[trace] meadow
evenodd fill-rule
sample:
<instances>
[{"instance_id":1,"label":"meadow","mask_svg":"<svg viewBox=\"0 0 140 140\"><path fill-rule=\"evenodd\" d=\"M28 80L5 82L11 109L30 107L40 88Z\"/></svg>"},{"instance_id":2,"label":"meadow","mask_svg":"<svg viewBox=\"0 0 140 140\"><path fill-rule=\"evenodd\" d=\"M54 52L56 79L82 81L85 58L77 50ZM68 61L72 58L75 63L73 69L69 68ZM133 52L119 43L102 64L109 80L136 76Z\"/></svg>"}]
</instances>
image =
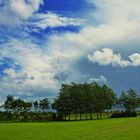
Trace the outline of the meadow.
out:
<instances>
[{"instance_id":1,"label":"meadow","mask_svg":"<svg viewBox=\"0 0 140 140\"><path fill-rule=\"evenodd\" d=\"M127 118L107 119L98 120L86 121L79 121L53 122L45 122L25 123L0 123L0 140L138 140L140 137L140 117L135 117L137 118Z\"/></svg>"}]
</instances>

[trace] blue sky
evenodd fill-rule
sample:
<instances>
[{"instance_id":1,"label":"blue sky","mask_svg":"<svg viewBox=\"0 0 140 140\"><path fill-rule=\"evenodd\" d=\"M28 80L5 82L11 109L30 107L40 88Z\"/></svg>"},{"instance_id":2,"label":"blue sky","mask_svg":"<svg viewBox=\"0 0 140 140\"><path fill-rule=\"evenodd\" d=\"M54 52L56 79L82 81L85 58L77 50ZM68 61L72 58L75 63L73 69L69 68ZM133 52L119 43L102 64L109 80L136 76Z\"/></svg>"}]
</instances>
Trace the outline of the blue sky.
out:
<instances>
[{"instance_id":1,"label":"blue sky","mask_svg":"<svg viewBox=\"0 0 140 140\"><path fill-rule=\"evenodd\" d=\"M119 95L122 90L133 88L140 92L139 82L140 84L140 48L139 50L140 44L140 29L139 25L140 21L140 11L139 7L140 3L138 0L119 0L117 1L107 0L33 0L0 0L0 78L0 102L2 103L6 96L9 94L29 100L35 100L47 96L51 99L55 97L62 83L79 82L88 82L95 81L107 84L113 88Z\"/></svg>"}]
</instances>

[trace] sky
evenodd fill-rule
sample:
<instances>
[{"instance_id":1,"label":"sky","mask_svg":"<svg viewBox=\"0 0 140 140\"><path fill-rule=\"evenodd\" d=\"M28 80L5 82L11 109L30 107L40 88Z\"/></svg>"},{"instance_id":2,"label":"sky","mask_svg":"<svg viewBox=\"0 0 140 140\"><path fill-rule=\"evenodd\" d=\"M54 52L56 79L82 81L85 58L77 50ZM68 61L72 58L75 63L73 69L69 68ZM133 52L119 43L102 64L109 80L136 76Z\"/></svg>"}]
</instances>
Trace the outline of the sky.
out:
<instances>
[{"instance_id":1,"label":"sky","mask_svg":"<svg viewBox=\"0 0 140 140\"><path fill-rule=\"evenodd\" d=\"M115 1L111 0L0 0L0 102L1 104L8 94L13 94L14 96L22 98L26 100L37 100L46 97L52 99L56 97L62 83L69 83L74 82L79 83L97 81L97 82L106 84L113 88L118 95L120 94L122 90L127 90L132 87L140 93L140 38L140 7L139 9L140 1L138 0L119 0Z\"/></svg>"}]
</instances>

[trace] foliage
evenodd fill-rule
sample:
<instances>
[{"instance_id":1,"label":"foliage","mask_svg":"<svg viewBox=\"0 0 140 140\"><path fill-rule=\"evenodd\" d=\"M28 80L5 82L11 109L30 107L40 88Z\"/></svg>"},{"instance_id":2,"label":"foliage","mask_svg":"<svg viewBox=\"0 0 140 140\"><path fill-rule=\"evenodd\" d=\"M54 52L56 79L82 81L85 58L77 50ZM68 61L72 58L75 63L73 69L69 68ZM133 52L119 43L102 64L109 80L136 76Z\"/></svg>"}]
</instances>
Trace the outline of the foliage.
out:
<instances>
[{"instance_id":1,"label":"foliage","mask_svg":"<svg viewBox=\"0 0 140 140\"><path fill-rule=\"evenodd\" d=\"M45 99L40 100L39 104L40 108L43 112L47 111L49 108L49 102L48 98L43 98Z\"/></svg>"},{"instance_id":2,"label":"foliage","mask_svg":"<svg viewBox=\"0 0 140 140\"><path fill-rule=\"evenodd\" d=\"M77 115L79 112L80 116L80 120L81 118L81 114L83 113L87 114L87 113L91 114L94 112L98 113L97 114L97 118L99 118L99 114L100 114L100 118L102 118L101 113L104 112L105 109L111 109L113 105L116 101L116 96L113 90L106 85L99 85L98 83L94 82L93 83L89 83L79 84L72 83L68 85L67 84L63 84L61 88L58 96L55 101L52 105L54 109L56 109L58 114L65 115L63 116L68 115L72 113L75 113L77 120ZM92 120L92 115L91 118Z\"/></svg>"},{"instance_id":3,"label":"foliage","mask_svg":"<svg viewBox=\"0 0 140 140\"><path fill-rule=\"evenodd\" d=\"M0 113L0 120L3 121L3 120L10 121L42 121L59 120L57 121L64 120L71 120L71 115L75 115L75 119L78 120L78 119L82 120L82 118L85 114L86 121L90 117L90 119L93 119L93 113L96 114L97 119L102 118L102 113L107 112L109 118L110 116L110 112L112 108L115 104L118 104L126 111L122 112L116 112L110 117L124 117L135 116L135 110L140 104L140 97L139 99L135 90L131 89L126 92L122 92L121 96L118 99L115 93L111 88L106 85L101 85L95 82L91 82L93 83L80 83L62 84L62 85L58 94L58 95L54 101L50 106L50 100L46 97L38 101L30 102L26 101L22 99L16 98L12 95L8 95L3 105L1 107L5 110L1 112ZM51 113L47 113L51 110L49 109L54 109L54 112Z\"/></svg>"},{"instance_id":4,"label":"foliage","mask_svg":"<svg viewBox=\"0 0 140 140\"><path fill-rule=\"evenodd\" d=\"M126 92L123 91L120 97L119 102L121 106L122 104L122 107L124 107L126 112L135 112L135 109L139 106L137 94L135 90L131 89L130 89Z\"/></svg>"},{"instance_id":5,"label":"foliage","mask_svg":"<svg viewBox=\"0 0 140 140\"><path fill-rule=\"evenodd\" d=\"M111 118L115 118L128 117L136 117L137 116L136 112L126 112L122 111L120 112L113 112L115 113L111 114Z\"/></svg>"}]
</instances>

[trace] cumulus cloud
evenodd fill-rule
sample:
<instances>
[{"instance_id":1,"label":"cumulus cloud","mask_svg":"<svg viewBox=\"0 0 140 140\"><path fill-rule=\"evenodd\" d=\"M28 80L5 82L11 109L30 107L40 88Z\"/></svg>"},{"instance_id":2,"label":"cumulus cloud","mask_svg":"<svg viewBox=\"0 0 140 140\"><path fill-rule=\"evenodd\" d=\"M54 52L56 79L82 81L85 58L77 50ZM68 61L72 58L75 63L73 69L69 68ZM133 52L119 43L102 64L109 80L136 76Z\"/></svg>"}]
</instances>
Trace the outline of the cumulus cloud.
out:
<instances>
[{"instance_id":1,"label":"cumulus cloud","mask_svg":"<svg viewBox=\"0 0 140 140\"><path fill-rule=\"evenodd\" d=\"M88 59L92 62L94 63L98 63L100 65L108 65L112 64L111 65L116 67L118 66L120 67L135 66L140 66L140 54L136 53L129 56L129 59L131 60L124 60L121 55L122 54L115 54L112 49L106 48L101 49L103 50L98 50L93 53L92 55L88 55Z\"/></svg>"},{"instance_id":2,"label":"cumulus cloud","mask_svg":"<svg viewBox=\"0 0 140 140\"><path fill-rule=\"evenodd\" d=\"M136 53L131 55L130 54L129 58L134 66L140 66L140 54L138 53Z\"/></svg>"},{"instance_id":3,"label":"cumulus cloud","mask_svg":"<svg viewBox=\"0 0 140 140\"><path fill-rule=\"evenodd\" d=\"M22 21L20 20L25 20L29 18L32 14L38 10L41 3L43 3L43 1L41 0L1 0L0 3L1 3L0 10L0 24L6 25L10 24L15 25L13 24L18 24L18 23ZM12 20L11 18L12 16Z\"/></svg>"}]
</instances>

